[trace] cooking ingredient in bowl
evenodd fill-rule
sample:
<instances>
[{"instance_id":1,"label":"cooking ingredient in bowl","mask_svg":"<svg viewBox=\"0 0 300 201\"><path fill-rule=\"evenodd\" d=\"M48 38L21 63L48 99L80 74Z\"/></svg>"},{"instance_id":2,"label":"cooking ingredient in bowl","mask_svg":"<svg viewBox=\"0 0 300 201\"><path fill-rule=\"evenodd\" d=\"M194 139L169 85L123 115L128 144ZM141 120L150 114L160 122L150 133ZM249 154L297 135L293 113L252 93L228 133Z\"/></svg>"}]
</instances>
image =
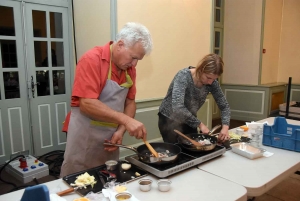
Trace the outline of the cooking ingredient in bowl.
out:
<instances>
[{"instance_id":1,"label":"cooking ingredient in bowl","mask_svg":"<svg viewBox=\"0 0 300 201\"><path fill-rule=\"evenodd\" d=\"M140 175L141 177L140 173L136 172L135 171L135 176L139 177Z\"/></svg>"},{"instance_id":2,"label":"cooking ingredient in bowl","mask_svg":"<svg viewBox=\"0 0 300 201\"><path fill-rule=\"evenodd\" d=\"M129 170L131 168L131 164L123 163L121 166L123 170Z\"/></svg>"},{"instance_id":3,"label":"cooking ingredient in bowl","mask_svg":"<svg viewBox=\"0 0 300 201\"><path fill-rule=\"evenodd\" d=\"M75 199L72 201L91 201L87 198L83 197Z\"/></svg>"},{"instance_id":4,"label":"cooking ingredient in bowl","mask_svg":"<svg viewBox=\"0 0 300 201\"><path fill-rule=\"evenodd\" d=\"M90 176L86 171L84 174L79 175L75 181L76 182L69 184L72 186L82 187L86 188L87 185L91 185L93 187L95 183L96 185L96 181L94 176Z\"/></svg>"},{"instance_id":5,"label":"cooking ingredient in bowl","mask_svg":"<svg viewBox=\"0 0 300 201\"><path fill-rule=\"evenodd\" d=\"M165 192L170 190L171 185L171 181L167 179L160 179L160 181L159 179L157 183L158 185L158 189L161 191Z\"/></svg>"},{"instance_id":6,"label":"cooking ingredient in bowl","mask_svg":"<svg viewBox=\"0 0 300 201\"><path fill-rule=\"evenodd\" d=\"M116 185L115 190L119 193L123 192L127 190L126 186L124 186L120 185L122 186L117 186Z\"/></svg>"},{"instance_id":7,"label":"cooking ingredient in bowl","mask_svg":"<svg viewBox=\"0 0 300 201\"><path fill-rule=\"evenodd\" d=\"M90 201L88 198L82 197L81 198L77 198L72 201Z\"/></svg>"},{"instance_id":8,"label":"cooking ingredient in bowl","mask_svg":"<svg viewBox=\"0 0 300 201\"><path fill-rule=\"evenodd\" d=\"M115 197L117 201L128 200L130 200L131 196L132 198L131 194L127 193L120 193L115 196Z\"/></svg>"},{"instance_id":9,"label":"cooking ingredient in bowl","mask_svg":"<svg viewBox=\"0 0 300 201\"><path fill-rule=\"evenodd\" d=\"M140 190L146 192L151 190L151 188L152 180L148 179L141 179L139 182L139 184Z\"/></svg>"}]
</instances>

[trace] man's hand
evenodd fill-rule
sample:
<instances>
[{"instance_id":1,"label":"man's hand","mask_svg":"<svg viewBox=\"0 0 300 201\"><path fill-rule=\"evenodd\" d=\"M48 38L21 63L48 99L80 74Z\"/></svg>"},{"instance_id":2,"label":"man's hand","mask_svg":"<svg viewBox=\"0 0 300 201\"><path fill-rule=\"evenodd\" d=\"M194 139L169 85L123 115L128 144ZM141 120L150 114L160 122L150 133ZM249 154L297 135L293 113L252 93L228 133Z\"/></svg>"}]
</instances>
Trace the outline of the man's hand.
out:
<instances>
[{"instance_id":1,"label":"man's hand","mask_svg":"<svg viewBox=\"0 0 300 201\"><path fill-rule=\"evenodd\" d=\"M130 136L134 136L137 139L147 139L147 134L146 129L143 123L140 122L132 118L128 118L128 119L124 125Z\"/></svg>"},{"instance_id":2,"label":"man's hand","mask_svg":"<svg viewBox=\"0 0 300 201\"><path fill-rule=\"evenodd\" d=\"M111 139L112 140L105 140L105 142L108 142L114 144L122 144L123 134L123 132L117 130L113 135ZM120 147L114 146L105 146L105 150L108 151L114 151L118 149Z\"/></svg>"}]
</instances>

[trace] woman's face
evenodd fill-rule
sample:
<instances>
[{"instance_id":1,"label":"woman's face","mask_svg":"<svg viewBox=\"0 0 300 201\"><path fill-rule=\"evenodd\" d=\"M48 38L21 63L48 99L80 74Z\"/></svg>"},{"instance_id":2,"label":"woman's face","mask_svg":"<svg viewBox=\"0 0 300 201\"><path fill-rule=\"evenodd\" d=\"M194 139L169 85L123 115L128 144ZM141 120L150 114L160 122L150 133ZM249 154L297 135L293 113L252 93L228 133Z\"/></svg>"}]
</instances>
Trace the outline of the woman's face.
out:
<instances>
[{"instance_id":1,"label":"woman's face","mask_svg":"<svg viewBox=\"0 0 300 201\"><path fill-rule=\"evenodd\" d=\"M200 82L204 85L211 85L213 82L215 80L220 76L213 74L202 73L200 77Z\"/></svg>"}]
</instances>

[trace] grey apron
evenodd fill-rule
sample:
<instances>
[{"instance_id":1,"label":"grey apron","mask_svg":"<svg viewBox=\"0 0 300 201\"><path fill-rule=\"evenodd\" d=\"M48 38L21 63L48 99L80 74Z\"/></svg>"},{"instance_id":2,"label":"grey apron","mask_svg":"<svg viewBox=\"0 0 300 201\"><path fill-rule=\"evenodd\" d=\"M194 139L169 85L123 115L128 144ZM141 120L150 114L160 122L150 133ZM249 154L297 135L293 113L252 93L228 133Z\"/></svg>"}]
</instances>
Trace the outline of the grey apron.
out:
<instances>
[{"instance_id":1,"label":"grey apron","mask_svg":"<svg viewBox=\"0 0 300 201\"><path fill-rule=\"evenodd\" d=\"M111 152L104 150L103 144L105 139L111 139L113 134L117 129L119 125L108 122L101 122L92 120L81 112L79 107L71 107L71 113L66 148L64 156L64 161L61 168L61 177L77 172L99 166L103 164L108 160L119 160L119 149L115 151ZM127 94L129 89L133 84L131 79L126 70L126 83L120 85L114 81L111 80L111 58L110 61L110 67L106 83L98 99L112 109L119 112L124 112L124 106Z\"/></svg>"}]
</instances>

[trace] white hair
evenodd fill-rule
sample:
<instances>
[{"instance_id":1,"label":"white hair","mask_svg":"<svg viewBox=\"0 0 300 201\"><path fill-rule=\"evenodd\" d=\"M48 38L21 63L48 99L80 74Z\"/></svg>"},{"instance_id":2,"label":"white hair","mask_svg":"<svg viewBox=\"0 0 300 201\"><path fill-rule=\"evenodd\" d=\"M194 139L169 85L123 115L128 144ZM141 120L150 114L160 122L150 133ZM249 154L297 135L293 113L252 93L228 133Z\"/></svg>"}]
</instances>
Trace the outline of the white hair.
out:
<instances>
[{"instance_id":1,"label":"white hair","mask_svg":"<svg viewBox=\"0 0 300 201\"><path fill-rule=\"evenodd\" d=\"M122 40L127 48L130 47L132 47L135 43L140 42L141 42L142 45L146 54L150 54L151 51L153 46L151 36L149 31L144 25L137 23L133 22L129 22L125 24L125 25L117 35L116 38L116 42Z\"/></svg>"}]
</instances>

